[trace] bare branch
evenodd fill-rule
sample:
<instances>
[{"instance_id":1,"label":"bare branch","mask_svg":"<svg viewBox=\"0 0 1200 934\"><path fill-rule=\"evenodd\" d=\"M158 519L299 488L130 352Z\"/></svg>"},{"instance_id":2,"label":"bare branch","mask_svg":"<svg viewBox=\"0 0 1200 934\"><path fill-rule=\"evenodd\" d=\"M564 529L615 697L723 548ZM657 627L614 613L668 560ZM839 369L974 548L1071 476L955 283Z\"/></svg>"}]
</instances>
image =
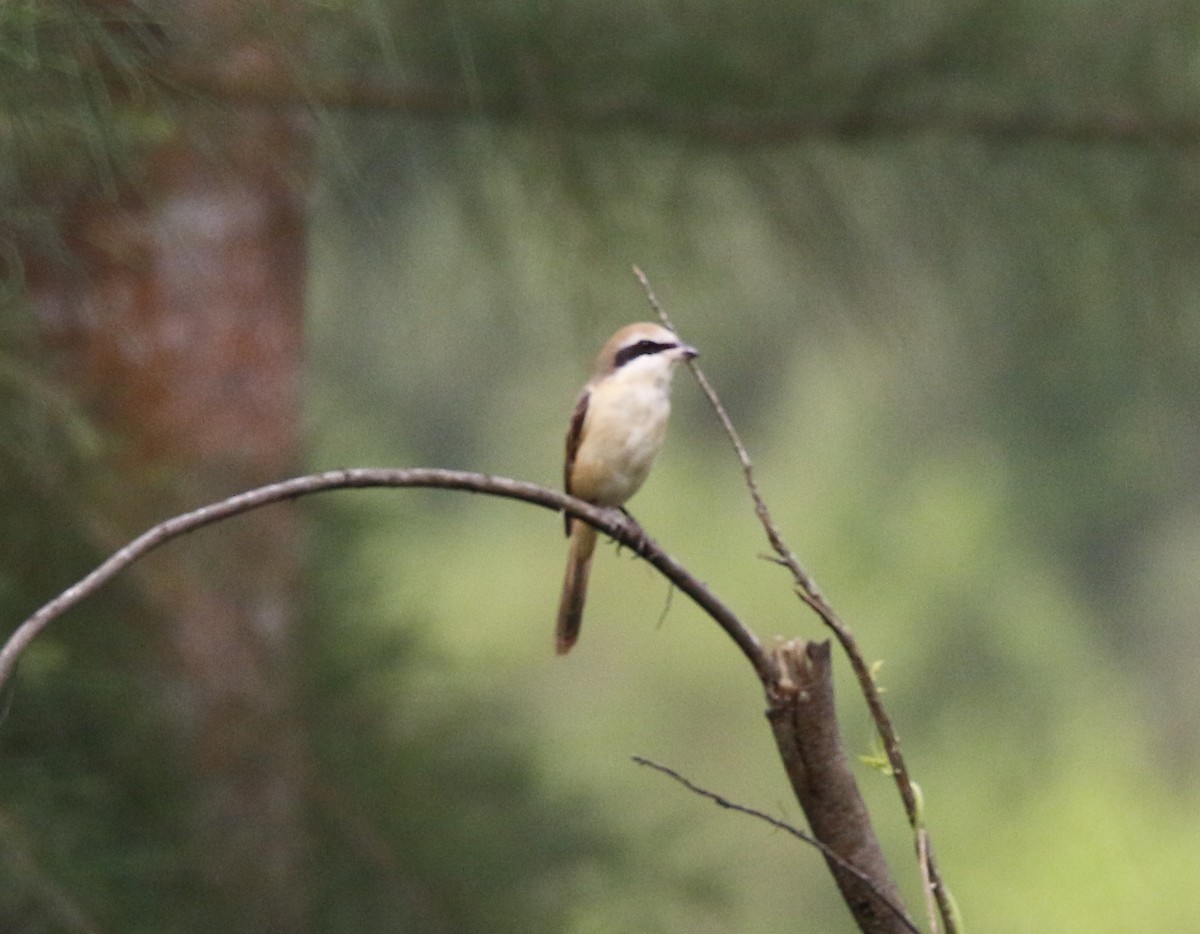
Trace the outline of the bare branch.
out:
<instances>
[{"instance_id":1,"label":"bare branch","mask_svg":"<svg viewBox=\"0 0 1200 934\"><path fill-rule=\"evenodd\" d=\"M1038 113L1016 107L936 108L892 112L851 110L842 112L765 114L743 109L681 107L652 100L549 104L543 95L536 109L522 98L494 96L486 100L457 84L398 83L357 77L352 81L273 73L228 74L228 69L175 66L150 72L167 87L235 102L280 108L329 108L400 113L425 117L477 117L481 114L498 121L552 122L554 126L591 130L635 128L736 146L784 143L816 138L855 141L938 133L1007 144L1041 140L1096 146L1132 145L1191 150L1200 143L1200 121L1190 117L1158 113L1149 108L1135 109L1115 103L1054 113Z\"/></svg>"},{"instance_id":2,"label":"bare branch","mask_svg":"<svg viewBox=\"0 0 1200 934\"><path fill-rule=\"evenodd\" d=\"M159 523L117 551L94 570L33 613L13 633L0 650L0 689L6 684L23 652L48 624L92 594L127 567L170 540L215 522L265 506L328 490L379 487L420 487L464 490L525 501L555 511L565 511L604 532L649 562L712 617L739 647L761 679L767 676L769 662L757 638L720 599L646 535L638 524L619 511L595 506L552 489L511 479L475 473L436 469L351 468L293 478L250 490Z\"/></svg>"},{"instance_id":3,"label":"bare branch","mask_svg":"<svg viewBox=\"0 0 1200 934\"><path fill-rule=\"evenodd\" d=\"M24 620L0 650L0 688L10 679L23 652L48 624L102 587L114 576L156 548L191 531L267 505L334 489L380 487L424 487L463 490L521 500L557 511L563 511L597 528L649 562L717 622L746 656L771 700L779 696L786 671L775 656L768 655L752 632L711 591L651 540L637 523L620 510L597 507L554 490L521 481L475 473L435 469L382 469L354 468L298 477L260 487L166 520L119 549L92 572ZM852 911L865 931L889 931L895 929L880 925L878 905L888 903L883 912L891 920L899 896L880 899L876 892L893 893L895 889L882 858L861 861L862 846L845 853L829 840L868 840L878 847L865 810L851 814L840 807L836 794L826 802L818 795L801 800L815 835L838 856L826 856ZM807 727L837 736L833 709L831 704L818 715L830 718L829 723L811 722ZM859 870L855 873L841 866L841 861L848 861ZM871 876L867 885L858 878L859 872ZM839 825L848 820L856 825L847 829Z\"/></svg>"},{"instance_id":4,"label":"bare branch","mask_svg":"<svg viewBox=\"0 0 1200 934\"><path fill-rule=\"evenodd\" d=\"M694 359L686 361L708 399L732 444L742 468L745 483L751 496L756 514L764 528L769 542L778 557L778 562L789 569L798 583L811 593L817 593L816 584L801 567L798 560L787 546L772 519L765 501L761 495L753 474L753 467L746 448L716 392L697 363ZM636 264L632 270L646 292L651 307L670 330L676 330L644 272Z\"/></svg>"},{"instance_id":5,"label":"bare branch","mask_svg":"<svg viewBox=\"0 0 1200 934\"><path fill-rule=\"evenodd\" d=\"M673 779L690 791L708 799L721 807L754 817L790 834L819 850L827 859L855 877L874 893L885 906L891 910L904 927L915 934L921 934L915 924L908 918L903 909L877 887L874 880L820 840L794 826L753 808L739 804L695 784L673 769L637 754L630 758L637 764L649 767Z\"/></svg>"},{"instance_id":6,"label":"bare branch","mask_svg":"<svg viewBox=\"0 0 1200 934\"><path fill-rule=\"evenodd\" d=\"M929 841L927 829L922 825L917 829L917 848L922 877L922 887L927 915L930 921L930 934L940 934L938 918L933 896L934 888L932 880L929 875L930 863L928 853Z\"/></svg>"},{"instance_id":7,"label":"bare branch","mask_svg":"<svg viewBox=\"0 0 1200 934\"><path fill-rule=\"evenodd\" d=\"M748 452L720 399L694 359L687 362L708 399L732 444L742 468L744 479L758 517L779 564L788 569L793 578L797 594L835 635L847 656L880 736L910 824L917 835L924 832L917 801L894 727L885 709L870 669L851 632L821 594L813 578L804 569L784 540L758 488ZM932 846L926 833L918 842L918 857L922 863L921 871L935 897L948 934L955 934L956 929L949 897L945 890L933 855ZM632 271L644 289L650 306L669 329L676 330L645 273L636 264Z\"/></svg>"}]
</instances>

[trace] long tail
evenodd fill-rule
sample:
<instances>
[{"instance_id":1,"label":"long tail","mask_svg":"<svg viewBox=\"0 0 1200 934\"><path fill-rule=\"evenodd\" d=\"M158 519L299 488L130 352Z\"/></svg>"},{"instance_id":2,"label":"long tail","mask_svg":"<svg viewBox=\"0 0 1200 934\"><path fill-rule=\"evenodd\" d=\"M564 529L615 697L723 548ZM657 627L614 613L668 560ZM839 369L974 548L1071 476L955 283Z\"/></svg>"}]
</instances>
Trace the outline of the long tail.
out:
<instances>
[{"instance_id":1,"label":"long tail","mask_svg":"<svg viewBox=\"0 0 1200 934\"><path fill-rule=\"evenodd\" d=\"M572 524L568 561L556 624L556 650L559 655L568 653L579 637L592 557L597 537L596 529L576 519Z\"/></svg>"}]
</instances>

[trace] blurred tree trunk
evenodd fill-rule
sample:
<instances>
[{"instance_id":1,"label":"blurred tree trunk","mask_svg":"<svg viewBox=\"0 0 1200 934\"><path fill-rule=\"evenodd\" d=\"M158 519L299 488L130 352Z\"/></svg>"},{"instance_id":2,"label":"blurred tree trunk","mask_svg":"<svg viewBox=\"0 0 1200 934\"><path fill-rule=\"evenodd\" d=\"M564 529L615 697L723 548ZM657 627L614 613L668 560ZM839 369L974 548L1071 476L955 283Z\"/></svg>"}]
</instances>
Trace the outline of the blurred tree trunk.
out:
<instances>
[{"instance_id":1,"label":"blurred tree trunk","mask_svg":"<svg viewBox=\"0 0 1200 934\"><path fill-rule=\"evenodd\" d=\"M295 114L194 100L179 109L171 138L148 154L143 182L115 198L80 200L62 222L67 257L30 262L31 290L43 332L63 371L118 445L112 461L121 487L96 507L95 525L113 546L169 514L293 472L301 457L300 413L306 261L304 196L311 154L308 129ZM303 734L296 713L295 649L302 550L294 513L285 508L260 512L159 554L137 580L164 627L162 671L152 672L193 781L188 827L213 924L236 931L301 931L308 926ZM271 40L253 35L240 4L183 0L172 7L162 52L166 68L237 70L239 80L272 79L287 46L286 25ZM270 15L287 25L288 3L275 3ZM143 635L132 625L111 638L130 639Z\"/></svg>"}]
</instances>

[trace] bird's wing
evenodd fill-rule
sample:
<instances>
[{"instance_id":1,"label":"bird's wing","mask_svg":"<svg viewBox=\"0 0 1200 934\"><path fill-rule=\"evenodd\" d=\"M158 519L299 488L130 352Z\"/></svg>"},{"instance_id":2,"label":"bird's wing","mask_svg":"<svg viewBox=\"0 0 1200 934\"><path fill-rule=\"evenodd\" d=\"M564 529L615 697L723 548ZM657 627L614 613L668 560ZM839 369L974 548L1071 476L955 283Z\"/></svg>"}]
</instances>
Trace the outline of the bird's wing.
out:
<instances>
[{"instance_id":1,"label":"bird's wing","mask_svg":"<svg viewBox=\"0 0 1200 934\"><path fill-rule=\"evenodd\" d=\"M564 471L564 491L573 496L572 479L574 465L582 437L582 432L590 398L590 389L585 388L578 400L571 418L566 437ZM565 519L566 532L569 537L571 529L571 517L566 514Z\"/></svg>"}]
</instances>

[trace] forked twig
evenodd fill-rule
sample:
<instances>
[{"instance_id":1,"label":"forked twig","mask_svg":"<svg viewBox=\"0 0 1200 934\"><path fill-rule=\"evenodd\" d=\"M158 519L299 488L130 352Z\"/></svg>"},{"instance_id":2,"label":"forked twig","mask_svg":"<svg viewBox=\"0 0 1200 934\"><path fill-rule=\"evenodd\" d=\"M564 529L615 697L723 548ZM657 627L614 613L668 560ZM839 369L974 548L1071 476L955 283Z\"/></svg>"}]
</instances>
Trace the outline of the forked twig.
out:
<instances>
[{"instance_id":1,"label":"forked twig","mask_svg":"<svg viewBox=\"0 0 1200 934\"><path fill-rule=\"evenodd\" d=\"M880 736L910 824L918 838L917 849L927 896L931 891L948 934L953 934L957 931L951 900L943 885L928 837L924 832L920 810L894 728L883 704L872 674L851 632L824 598L813 579L804 569L781 535L758 488L748 452L720 399L694 359L687 362L713 408L737 455L754 509L779 564L787 568L792 575L797 595L834 634L847 656ZM645 291L648 302L665 326L674 331L674 326L643 270L635 264L632 271ZM931 916L931 924L936 932L937 916Z\"/></svg>"}]
</instances>

